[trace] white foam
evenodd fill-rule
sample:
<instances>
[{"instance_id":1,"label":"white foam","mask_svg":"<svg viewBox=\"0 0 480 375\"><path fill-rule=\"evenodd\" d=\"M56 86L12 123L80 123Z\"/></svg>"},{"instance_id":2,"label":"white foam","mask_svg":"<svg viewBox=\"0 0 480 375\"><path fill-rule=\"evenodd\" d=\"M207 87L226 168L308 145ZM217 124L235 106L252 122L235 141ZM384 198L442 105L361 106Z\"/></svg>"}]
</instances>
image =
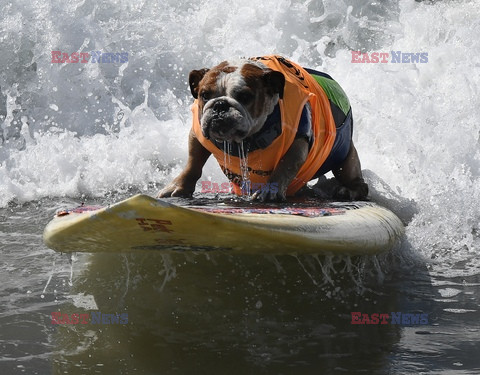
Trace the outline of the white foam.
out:
<instances>
[{"instance_id":1,"label":"white foam","mask_svg":"<svg viewBox=\"0 0 480 375\"><path fill-rule=\"evenodd\" d=\"M83 293L78 293L80 294L72 295L70 297L75 307L87 310L98 310L98 307L96 303L93 295L86 295Z\"/></svg>"},{"instance_id":2,"label":"white foam","mask_svg":"<svg viewBox=\"0 0 480 375\"><path fill-rule=\"evenodd\" d=\"M438 291L442 297L447 298L449 298L457 295L461 293L463 291L453 288L447 288L443 289L438 289Z\"/></svg>"}]
</instances>

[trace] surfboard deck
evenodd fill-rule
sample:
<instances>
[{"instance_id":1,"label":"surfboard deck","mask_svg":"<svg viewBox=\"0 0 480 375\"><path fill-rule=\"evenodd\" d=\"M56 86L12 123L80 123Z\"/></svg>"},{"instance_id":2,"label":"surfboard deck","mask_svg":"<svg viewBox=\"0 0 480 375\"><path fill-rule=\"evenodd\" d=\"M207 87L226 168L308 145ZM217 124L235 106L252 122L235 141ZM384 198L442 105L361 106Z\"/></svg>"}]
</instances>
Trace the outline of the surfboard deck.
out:
<instances>
[{"instance_id":1,"label":"surfboard deck","mask_svg":"<svg viewBox=\"0 0 480 375\"><path fill-rule=\"evenodd\" d=\"M390 250L404 233L404 227L399 218L387 209L370 202L327 203L317 206L298 206L239 207L222 204L199 206L179 206L164 200L140 194L108 207L82 207L58 212L53 220L46 226L43 238L47 247L60 252L93 252L170 251L222 251L230 253L242 253L274 255L287 254L343 254L350 255L373 254Z\"/></svg>"}]
</instances>

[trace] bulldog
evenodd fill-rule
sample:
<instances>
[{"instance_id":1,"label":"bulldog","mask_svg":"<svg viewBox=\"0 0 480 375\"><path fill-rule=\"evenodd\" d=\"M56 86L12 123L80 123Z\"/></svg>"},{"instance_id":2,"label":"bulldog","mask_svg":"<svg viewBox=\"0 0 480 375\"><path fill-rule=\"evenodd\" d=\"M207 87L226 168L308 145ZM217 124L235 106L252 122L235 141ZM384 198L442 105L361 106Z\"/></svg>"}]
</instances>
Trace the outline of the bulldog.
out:
<instances>
[{"instance_id":1,"label":"bulldog","mask_svg":"<svg viewBox=\"0 0 480 375\"><path fill-rule=\"evenodd\" d=\"M203 166L212 153L233 186L236 193L240 195L250 194L255 201L282 201L298 192L309 181L332 171L339 184L334 193L334 198L345 200L361 200L367 197L368 187L363 178L359 158L352 140L353 121L349 101L341 87L327 74L302 67L280 56L271 55L232 62L225 61L210 69L193 70L189 75L190 90L195 100L192 107L193 125L189 135L189 150L187 164L183 171L159 193L157 197L191 197L195 189L196 183L201 176ZM257 187L252 192L251 186Z\"/></svg>"}]
</instances>

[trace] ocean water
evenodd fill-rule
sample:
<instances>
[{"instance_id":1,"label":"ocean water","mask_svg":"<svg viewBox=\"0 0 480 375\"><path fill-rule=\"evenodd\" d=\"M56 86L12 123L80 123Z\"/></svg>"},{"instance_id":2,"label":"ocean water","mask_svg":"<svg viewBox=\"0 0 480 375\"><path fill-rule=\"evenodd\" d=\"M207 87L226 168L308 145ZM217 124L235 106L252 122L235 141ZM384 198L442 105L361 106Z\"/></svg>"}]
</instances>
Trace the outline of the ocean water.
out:
<instances>
[{"instance_id":1,"label":"ocean water","mask_svg":"<svg viewBox=\"0 0 480 375\"><path fill-rule=\"evenodd\" d=\"M267 0L263 1L94 1L0 0L0 283L0 374L17 374L476 374L480 373L480 209L480 109L479 105L480 64L475 54L480 48L480 2L472 1ZM186 159L192 99L186 82L189 70L212 66L225 59L279 53L308 67L327 72L340 82L351 100L355 121L354 139L371 192L371 199L392 209L406 223L406 238L394 251L375 257L233 257L222 254L172 254L74 255L58 254L42 245L42 230L58 209L82 204L109 204L139 192L153 195L180 171ZM70 314L96 311L128 314L128 324L53 325L50 313L57 311ZM353 325L351 312L427 314L428 324ZM75 52L129 53L127 61L99 63L52 63L52 51ZM427 62L352 63L352 51L387 53L427 53ZM201 180L225 181L217 165L209 160Z\"/></svg>"}]
</instances>

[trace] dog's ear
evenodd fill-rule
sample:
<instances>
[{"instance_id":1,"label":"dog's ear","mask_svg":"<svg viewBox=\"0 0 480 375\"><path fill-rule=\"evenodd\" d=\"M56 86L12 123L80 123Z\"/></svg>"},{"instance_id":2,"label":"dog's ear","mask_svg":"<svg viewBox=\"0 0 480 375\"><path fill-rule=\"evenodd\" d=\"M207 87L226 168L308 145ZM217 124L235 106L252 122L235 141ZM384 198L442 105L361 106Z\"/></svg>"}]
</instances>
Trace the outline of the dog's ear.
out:
<instances>
[{"instance_id":1,"label":"dog's ear","mask_svg":"<svg viewBox=\"0 0 480 375\"><path fill-rule=\"evenodd\" d=\"M285 78L282 72L271 70L267 70L269 71L266 71L263 77L264 81L266 85L272 92L274 94L278 93L281 100L283 98L285 79Z\"/></svg>"},{"instance_id":2,"label":"dog's ear","mask_svg":"<svg viewBox=\"0 0 480 375\"><path fill-rule=\"evenodd\" d=\"M194 98L197 99L198 95L199 83L204 76L208 71L209 69L203 68L205 69L195 70L191 71L189 75L189 84L191 92Z\"/></svg>"}]
</instances>

